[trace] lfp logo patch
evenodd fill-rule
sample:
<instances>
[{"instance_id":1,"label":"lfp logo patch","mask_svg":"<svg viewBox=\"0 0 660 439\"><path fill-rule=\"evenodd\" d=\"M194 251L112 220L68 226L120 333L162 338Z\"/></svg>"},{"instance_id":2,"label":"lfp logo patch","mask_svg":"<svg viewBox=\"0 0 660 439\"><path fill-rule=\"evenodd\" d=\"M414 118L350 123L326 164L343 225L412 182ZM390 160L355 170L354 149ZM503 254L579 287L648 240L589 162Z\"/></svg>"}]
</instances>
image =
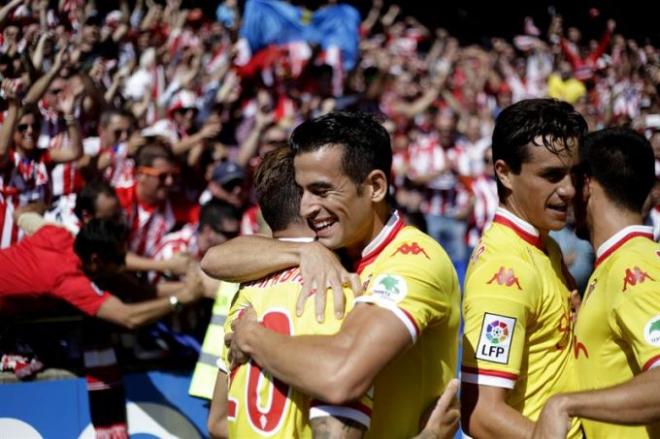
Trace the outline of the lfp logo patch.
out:
<instances>
[{"instance_id":1,"label":"lfp logo patch","mask_svg":"<svg viewBox=\"0 0 660 439\"><path fill-rule=\"evenodd\" d=\"M491 323L487 325L486 332L486 336L492 345L500 345L505 343L508 338L509 332L509 328L505 322L501 320L496 320Z\"/></svg>"},{"instance_id":2,"label":"lfp logo patch","mask_svg":"<svg viewBox=\"0 0 660 439\"><path fill-rule=\"evenodd\" d=\"M485 313L482 325L481 334L475 354L476 358L479 359L502 364L508 364L510 346L514 331L516 319L509 317L495 314Z\"/></svg>"}]
</instances>

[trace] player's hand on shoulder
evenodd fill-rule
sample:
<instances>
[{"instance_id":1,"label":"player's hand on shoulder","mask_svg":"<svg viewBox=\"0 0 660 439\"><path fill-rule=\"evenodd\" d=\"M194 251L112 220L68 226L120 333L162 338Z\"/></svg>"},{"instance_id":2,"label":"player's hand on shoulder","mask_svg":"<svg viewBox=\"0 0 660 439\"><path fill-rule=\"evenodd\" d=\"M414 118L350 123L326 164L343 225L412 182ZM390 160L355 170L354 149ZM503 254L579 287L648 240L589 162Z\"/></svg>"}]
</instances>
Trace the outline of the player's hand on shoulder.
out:
<instances>
[{"instance_id":1,"label":"player's hand on shoulder","mask_svg":"<svg viewBox=\"0 0 660 439\"><path fill-rule=\"evenodd\" d=\"M362 291L361 283L358 275L347 271L333 252L317 242L313 242L304 246L300 256L300 268L303 279L303 286L297 304L297 315L302 315L306 300L313 295L315 300L315 313L318 321L322 322L325 314L326 296L328 287L332 290L334 307L337 318L343 317L345 309L344 285L350 287L356 295L360 295Z\"/></svg>"},{"instance_id":2,"label":"player's hand on shoulder","mask_svg":"<svg viewBox=\"0 0 660 439\"><path fill-rule=\"evenodd\" d=\"M225 344L229 349L229 353L230 367L233 368L245 363L249 360L250 356L246 352L246 345L245 340L247 333L250 329L250 325L258 324L257 314L250 305L242 310L239 315L232 323L232 332L225 335Z\"/></svg>"},{"instance_id":3,"label":"player's hand on shoulder","mask_svg":"<svg viewBox=\"0 0 660 439\"><path fill-rule=\"evenodd\" d=\"M413 439L448 439L453 438L458 428L460 417L460 409L458 400L456 396L459 388L459 384L457 379L452 379L448 384L444 392L436 402L433 407L428 408L433 411L428 415L428 409L422 421L428 416L422 431Z\"/></svg>"}]
</instances>

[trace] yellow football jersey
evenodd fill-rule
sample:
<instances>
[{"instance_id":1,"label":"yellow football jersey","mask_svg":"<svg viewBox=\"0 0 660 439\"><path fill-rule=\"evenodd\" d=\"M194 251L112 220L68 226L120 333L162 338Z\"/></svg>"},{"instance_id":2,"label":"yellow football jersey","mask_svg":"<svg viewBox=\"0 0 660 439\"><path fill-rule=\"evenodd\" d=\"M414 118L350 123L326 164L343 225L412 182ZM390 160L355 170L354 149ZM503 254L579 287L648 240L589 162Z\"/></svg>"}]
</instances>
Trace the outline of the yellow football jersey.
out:
<instances>
[{"instance_id":1,"label":"yellow football jersey","mask_svg":"<svg viewBox=\"0 0 660 439\"><path fill-rule=\"evenodd\" d=\"M413 227L405 227L396 211L380 234L365 249L357 270L366 286L364 295L355 299L362 307L364 303L387 308L399 319L408 331L414 344L385 367L374 381L374 404L370 428L366 436L376 438L411 438L419 432L420 416L442 392L450 379L455 376L457 363L458 333L460 318L460 294L457 274L445 251L432 238Z\"/></svg>"},{"instance_id":2,"label":"yellow football jersey","mask_svg":"<svg viewBox=\"0 0 660 439\"><path fill-rule=\"evenodd\" d=\"M660 366L660 245L652 241L652 227L632 226L620 231L598 248L595 267L583 299L576 325L574 351L577 361L581 390L592 390L615 385L629 380L643 371ZM633 427L601 423L585 419L582 422L587 438L625 438L629 439L660 437L660 425Z\"/></svg>"},{"instance_id":3,"label":"yellow football jersey","mask_svg":"<svg viewBox=\"0 0 660 439\"><path fill-rule=\"evenodd\" d=\"M372 408L371 392L351 404L332 406L316 401L289 386L261 369L255 362L249 362L231 371L229 375L228 398L228 428L230 437L241 438L253 437L286 438L312 438L312 433L309 420L315 417L338 416L351 419L368 427ZM307 300L305 311L301 317L296 317L296 304L301 288L302 277L298 268L291 268L271 275L241 287L225 324L225 331L231 332L231 323L246 305L252 306L263 325L274 331L290 335L326 335L336 333L343 322L335 318L329 293L324 323L318 323L315 317L313 300ZM348 312L354 304L352 291L346 290L346 306ZM226 347L222 354L227 365L227 352Z\"/></svg>"},{"instance_id":4,"label":"yellow football jersey","mask_svg":"<svg viewBox=\"0 0 660 439\"><path fill-rule=\"evenodd\" d=\"M557 393L576 390L578 385L572 346L572 321L568 283L572 281L562 262L561 253L556 243L550 238L543 239L534 227L503 208L499 208L492 225L484 234L470 261L466 275L463 307L464 329L462 369L462 382L512 389L507 395L507 404L532 420L536 420L547 399ZM575 419L568 437L580 437L579 422Z\"/></svg>"}]
</instances>

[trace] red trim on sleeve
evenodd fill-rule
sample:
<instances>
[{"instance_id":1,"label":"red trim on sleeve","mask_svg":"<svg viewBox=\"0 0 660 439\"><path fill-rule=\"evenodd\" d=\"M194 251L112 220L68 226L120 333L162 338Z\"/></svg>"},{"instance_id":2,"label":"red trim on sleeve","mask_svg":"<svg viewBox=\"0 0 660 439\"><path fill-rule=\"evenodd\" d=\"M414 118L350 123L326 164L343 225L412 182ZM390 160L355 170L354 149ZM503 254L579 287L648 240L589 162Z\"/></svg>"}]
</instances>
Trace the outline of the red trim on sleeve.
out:
<instances>
[{"instance_id":1,"label":"red trim on sleeve","mask_svg":"<svg viewBox=\"0 0 660 439\"><path fill-rule=\"evenodd\" d=\"M411 322L413 325L415 329L416 333L416 337L419 337L421 332L417 324L417 323L410 313L406 310L400 307L399 308L406 316Z\"/></svg>"},{"instance_id":2,"label":"red trim on sleeve","mask_svg":"<svg viewBox=\"0 0 660 439\"><path fill-rule=\"evenodd\" d=\"M642 369L644 371L648 370L653 364L659 361L660 361L660 355L656 355L647 361L644 365Z\"/></svg>"},{"instance_id":3,"label":"red trim on sleeve","mask_svg":"<svg viewBox=\"0 0 660 439\"><path fill-rule=\"evenodd\" d=\"M462 366L461 369L462 372L475 374L480 375L485 375L498 377L507 379L514 380L514 381L518 379L518 375L512 373L494 370L486 369L475 368L466 366Z\"/></svg>"}]
</instances>

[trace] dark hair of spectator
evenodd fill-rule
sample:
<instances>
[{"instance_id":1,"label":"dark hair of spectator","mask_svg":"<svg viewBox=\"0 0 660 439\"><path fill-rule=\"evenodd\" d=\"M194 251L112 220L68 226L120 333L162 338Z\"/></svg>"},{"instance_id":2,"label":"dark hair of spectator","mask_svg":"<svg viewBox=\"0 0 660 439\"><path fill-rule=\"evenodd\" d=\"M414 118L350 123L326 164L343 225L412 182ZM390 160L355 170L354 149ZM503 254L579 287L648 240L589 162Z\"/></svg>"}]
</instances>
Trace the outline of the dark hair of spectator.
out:
<instances>
[{"instance_id":1,"label":"dark hair of spectator","mask_svg":"<svg viewBox=\"0 0 660 439\"><path fill-rule=\"evenodd\" d=\"M503 160L516 175L520 172L522 164L530 158L530 145L543 146L554 154L558 154L576 141L580 146L587 131L587 125L584 119L570 104L553 99L528 99L516 103L504 109L497 118L493 133L492 142L493 162ZM505 194L505 190L498 178L497 185L500 200Z\"/></svg>"},{"instance_id":2,"label":"dark hair of spectator","mask_svg":"<svg viewBox=\"0 0 660 439\"><path fill-rule=\"evenodd\" d=\"M232 219L239 221L241 218L241 214L238 208L222 200L213 198L203 205L200 210L199 227L201 230L205 225L209 225L214 230L219 233L223 233L221 226L223 220Z\"/></svg>"},{"instance_id":3,"label":"dark hair of spectator","mask_svg":"<svg viewBox=\"0 0 660 439\"><path fill-rule=\"evenodd\" d=\"M641 213L644 203L655 183L655 161L651 144L641 135L631 129L621 128L608 128L588 134L580 151L581 164L585 173L597 181L604 189L609 199L618 205L635 213Z\"/></svg>"},{"instance_id":4,"label":"dark hair of spectator","mask_svg":"<svg viewBox=\"0 0 660 439\"><path fill-rule=\"evenodd\" d=\"M156 159L163 159L171 163L176 163L175 158L171 150L167 147L158 143L147 143L139 148L135 156L135 163L136 167L147 166L145 167L153 166Z\"/></svg>"},{"instance_id":5,"label":"dark hair of spectator","mask_svg":"<svg viewBox=\"0 0 660 439\"><path fill-rule=\"evenodd\" d=\"M96 205L97 199L100 194L104 194L110 197L116 198L117 196L114 189L111 185L104 181L99 180L87 183L77 195L74 210L76 217L82 222L86 213L91 217L94 217L96 213Z\"/></svg>"},{"instance_id":6,"label":"dark hair of spectator","mask_svg":"<svg viewBox=\"0 0 660 439\"><path fill-rule=\"evenodd\" d=\"M42 117L41 118L41 113L37 104L33 103L29 103L27 104L23 104L20 109L19 112L19 119L25 116L26 115L30 114L34 115L35 119L39 121Z\"/></svg>"},{"instance_id":7,"label":"dark hair of spectator","mask_svg":"<svg viewBox=\"0 0 660 439\"><path fill-rule=\"evenodd\" d=\"M91 260L93 254L96 254L101 261L108 263L114 263L118 265L123 265L125 260L126 250L126 242L128 235L128 228L122 223L111 220L99 219L92 219L81 228L75 240L74 246L74 250L84 264L88 264Z\"/></svg>"},{"instance_id":8,"label":"dark hair of spectator","mask_svg":"<svg viewBox=\"0 0 660 439\"><path fill-rule=\"evenodd\" d=\"M110 109L112 110L107 110L102 113L99 120L99 126L103 127L103 128L107 127L110 123L112 118L116 116L122 117L128 119L132 126L135 122L135 118L133 114L129 111L121 109Z\"/></svg>"},{"instance_id":9,"label":"dark hair of spectator","mask_svg":"<svg viewBox=\"0 0 660 439\"><path fill-rule=\"evenodd\" d=\"M295 129L290 138L290 144L296 154L315 151L327 146L340 145L343 149L342 165L344 173L358 186L358 190L370 172L377 170L383 171L389 182L392 162L392 153L389 134L373 115L365 113L332 112L312 120L304 122Z\"/></svg>"},{"instance_id":10,"label":"dark hair of spectator","mask_svg":"<svg viewBox=\"0 0 660 439\"><path fill-rule=\"evenodd\" d=\"M293 162L294 153L287 147L281 147L266 154L256 171L254 179L257 199L264 219L273 232L284 230L291 224L302 222L299 214L301 194L299 189L295 182L295 172Z\"/></svg>"}]
</instances>

